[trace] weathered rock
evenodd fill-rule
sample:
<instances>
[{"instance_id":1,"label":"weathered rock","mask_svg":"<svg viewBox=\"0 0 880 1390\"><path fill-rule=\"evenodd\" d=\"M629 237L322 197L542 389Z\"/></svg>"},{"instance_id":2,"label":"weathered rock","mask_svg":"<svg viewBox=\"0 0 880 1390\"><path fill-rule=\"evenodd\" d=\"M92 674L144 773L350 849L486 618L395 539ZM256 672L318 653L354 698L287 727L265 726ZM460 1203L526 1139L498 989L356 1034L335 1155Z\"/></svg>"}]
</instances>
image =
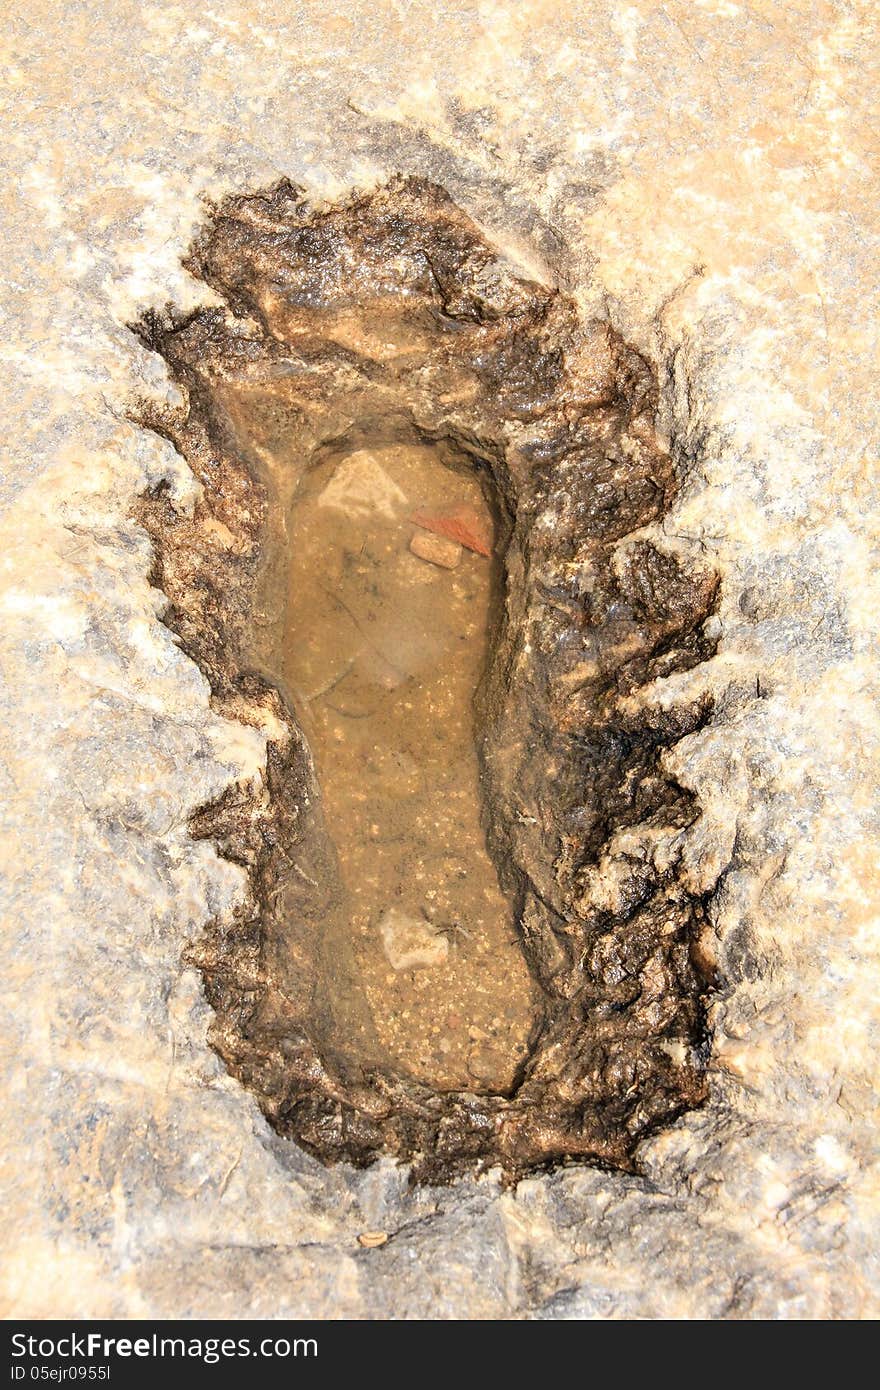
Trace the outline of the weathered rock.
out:
<instances>
[{"instance_id":1,"label":"weathered rock","mask_svg":"<svg viewBox=\"0 0 880 1390\"><path fill-rule=\"evenodd\" d=\"M35 1316L833 1317L877 1315L877 794L876 361L878 194L871 163L877 83L874 8L866 3L725 6L496 4L452 11L417 2L401 15L358 0L327 20L273 0L202 12L197 25L165 0L146 8L47 5L5 8L4 242L13 271L5 286L3 405L11 457L2 477L3 742L7 930L3 934L5 1129L3 1286L6 1312ZM503 1190L491 1178L410 1190L405 1169L324 1167L275 1135L205 1041L212 1014L182 952L214 917L234 932L247 874L187 830L191 813L230 789L268 783L265 747L281 730L270 703L257 727L212 706L208 683L157 620L165 601L149 583L151 548L131 515L142 489L164 483L179 508L196 504L199 488L175 451L127 420L134 397L180 404L162 364L124 328L147 304L197 307L207 292L181 268L203 201L291 179L317 200L373 188L399 173L434 179L536 278L558 284L637 347L659 372L659 415L681 487L662 544L699 549L722 577L711 659L655 684L658 703L711 696L715 715L666 754L667 770L694 794L701 814L672 847L708 914L699 954L715 970L708 1102L641 1148L634 1175L571 1166ZM668 855L670 845L644 837L614 841L582 887L618 902L622 859ZM494 268L480 286L482 313L512 312L518 286ZM359 1233L393 1233L385 1248L360 1250Z\"/></svg>"}]
</instances>

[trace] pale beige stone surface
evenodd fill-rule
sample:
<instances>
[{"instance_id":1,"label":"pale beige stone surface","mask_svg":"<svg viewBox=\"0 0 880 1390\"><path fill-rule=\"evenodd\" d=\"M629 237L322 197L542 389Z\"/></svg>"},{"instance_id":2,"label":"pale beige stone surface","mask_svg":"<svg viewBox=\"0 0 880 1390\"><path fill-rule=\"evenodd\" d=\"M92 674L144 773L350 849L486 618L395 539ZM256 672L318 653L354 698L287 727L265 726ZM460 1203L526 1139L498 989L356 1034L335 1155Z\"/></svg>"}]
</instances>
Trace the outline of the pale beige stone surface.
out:
<instances>
[{"instance_id":1,"label":"pale beige stone surface","mask_svg":"<svg viewBox=\"0 0 880 1390\"><path fill-rule=\"evenodd\" d=\"M411 538L409 548L411 552L419 558L446 569L456 568L461 558L462 548L458 542L424 531L415 531Z\"/></svg>"},{"instance_id":2,"label":"pale beige stone surface","mask_svg":"<svg viewBox=\"0 0 880 1390\"><path fill-rule=\"evenodd\" d=\"M345 6L250 0L209 5L12 2L3 7L3 465L0 565L4 917L0 979L4 1016L3 1307L10 1316L847 1317L877 1314L876 1056L878 1040L877 394L878 106L876 7L867 0L718 0L442 5L351 0ZM613 323L659 364L664 423L686 484L666 542L700 550L724 573L718 656L668 686L715 693L714 722L677 746L671 762L705 808L686 849L694 885L711 896L720 973L709 1105L648 1146L637 1179L571 1168L503 1193L491 1180L408 1194L402 1171L326 1169L276 1139L204 1042L209 1010L180 953L210 915L229 912L243 890L241 872L186 835L188 813L231 781L261 778L265 737L213 715L205 681L157 621L161 599L148 585L149 545L129 515L138 490L166 476L183 502L195 484L171 449L125 421L133 392L168 393L166 375L124 326L145 305L202 303L206 293L180 267L204 198L290 176L318 199L369 187L397 171L435 177L502 244ZM384 1247L362 1249L363 1230L388 1231Z\"/></svg>"}]
</instances>

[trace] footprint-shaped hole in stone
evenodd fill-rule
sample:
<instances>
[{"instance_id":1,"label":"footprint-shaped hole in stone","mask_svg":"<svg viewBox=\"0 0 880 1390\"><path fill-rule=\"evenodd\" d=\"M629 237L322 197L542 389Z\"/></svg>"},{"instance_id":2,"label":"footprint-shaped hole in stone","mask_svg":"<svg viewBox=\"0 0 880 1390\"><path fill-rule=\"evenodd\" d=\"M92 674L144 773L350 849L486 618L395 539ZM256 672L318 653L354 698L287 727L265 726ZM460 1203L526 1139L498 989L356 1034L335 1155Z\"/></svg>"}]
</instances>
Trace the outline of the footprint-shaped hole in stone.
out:
<instances>
[{"instance_id":1,"label":"footprint-shaped hole in stone","mask_svg":"<svg viewBox=\"0 0 880 1390\"><path fill-rule=\"evenodd\" d=\"M234 922L216 921L196 953L216 1015L211 1041L278 1129L323 1158L369 1162L385 1152L414 1162L416 1176L435 1179L498 1163L510 1177L567 1157L630 1167L639 1138L703 1098L706 910L682 871L682 844L699 808L662 766L663 752L709 717L708 705L662 696L658 682L711 656L716 577L660 545L651 531L675 498L675 471L654 430L656 391L652 370L603 323L581 322L571 301L497 252L440 188L410 179L334 208L315 211L289 183L217 207L187 261L221 303L186 315L147 313L136 327L185 391L183 409L142 407L142 420L174 441L203 485L193 516L178 511L163 486L144 499L140 514L156 543L156 580L170 599L165 619L209 678L217 708L270 734L265 782L233 789L194 818L192 830L248 869L252 899Z\"/></svg>"}]
</instances>

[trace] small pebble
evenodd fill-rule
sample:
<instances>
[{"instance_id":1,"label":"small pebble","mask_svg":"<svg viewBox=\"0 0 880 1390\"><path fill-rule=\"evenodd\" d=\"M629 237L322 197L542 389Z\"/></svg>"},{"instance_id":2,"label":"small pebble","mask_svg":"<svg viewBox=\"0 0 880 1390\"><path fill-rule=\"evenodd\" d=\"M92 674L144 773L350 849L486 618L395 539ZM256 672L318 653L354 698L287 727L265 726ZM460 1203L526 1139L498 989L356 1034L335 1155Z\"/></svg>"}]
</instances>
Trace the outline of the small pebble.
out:
<instances>
[{"instance_id":1,"label":"small pebble","mask_svg":"<svg viewBox=\"0 0 880 1390\"><path fill-rule=\"evenodd\" d=\"M467 1067L469 1074L479 1081L485 1081L490 1080L497 1074L499 1067L504 1065L504 1058L497 1050L484 1046L479 1046L471 1049L467 1058Z\"/></svg>"},{"instance_id":2,"label":"small pebble","mask_svg":"<svg viewBox=\"0 0 880 1390\"><path fill-rule=\"evenodd\" d=\"M448 940L425 921L409 917L394 906L385 913L379 925L379 931L386 957L394 970L411 970L439 965L447 959L449 948Z\"/></svg>"},{"instance_id":3,"label":"small pebble","mask_svg":"<svg viewBox=\"0 0 880 1390\"><path fill-rule=\"evenodd\" d=\"M463 547L457 542L427 531L418 531L413 534L410 543L410 551L419 558L446 569L454 569L459 563Z\"/></svg>"}]
</instances>

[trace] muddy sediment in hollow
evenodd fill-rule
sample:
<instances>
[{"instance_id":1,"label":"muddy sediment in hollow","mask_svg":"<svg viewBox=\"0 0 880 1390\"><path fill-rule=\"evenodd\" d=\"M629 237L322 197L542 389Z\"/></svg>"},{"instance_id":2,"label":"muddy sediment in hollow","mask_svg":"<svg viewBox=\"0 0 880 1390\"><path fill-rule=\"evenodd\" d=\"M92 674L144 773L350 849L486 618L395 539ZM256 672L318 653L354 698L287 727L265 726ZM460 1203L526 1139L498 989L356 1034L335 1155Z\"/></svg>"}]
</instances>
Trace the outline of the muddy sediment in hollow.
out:
<instances>
[{"instance_id":1,"label":"muddy sediment in hollow","mask_svg":"<svg viewBox=\"0 0 880 1390\"><path fill-rule=\"evenodd\" d=\"M253 1091L274 1127L323 1158L369 1162L385 1152L412 1161L417 1177L433 1179L499 1163L510 1177L568 1157L628 1168L639 1139L704 1098L704 905L687 891L681 869L682 837L699 812L691 796L663 771L662 753L709 717L707 708L662 705L645 688L712 655L704 624L716 601L717 580L641 535L675 500L675 471L654 430L655 382L649 365L601 323L583 323L568 298L509 264L439 188L407 180L330 210L314 211L288 183L217 208L187 262L224 302L186 316L147 314L136 329L164 357L186 400L179 412L144 408L143 421L174 441L204 489L192 517L177 512L164 488L143 499L140 516L156 543L155 581L169 597L165 620L208 677L221 711L273 729L265 787L235 788L196 816L192 829L249 870L253 901L234 924L216 925L196 953L216 1015L211 1040L233 1074ZM533 984L534 1010L526 1042L507 1078L468 1085L363 1049L355 1055L326 1012L328 963L317 925L340 916L340 866L302 709L277 665L286 617L281 574L296 491L330 461L368 450L438 449L450 468L471 471L494 509L501 590L474 709L484 831Z\"/></svg>"},{"instance_id":2,"label":"muddy sediment in hollow","mask_svg":"<svg viewBox=\"0 0 880 1390\"><path fill-rule=\"evenodd\" d=\"M512 895L502 893L484 832L474 699L486 665L497 602L498 567L490 555L492 520L473 468L436 445L399 444L332 455L302 473L290 511L285 543L276 559L283 641L268 659L306 735L315 766L327 832L336 850L338 868L336 901L312 925L321 987L309 1024L323 1054L349 1077L381 1066L440 1090L510 1091L527 1055L541 995L521 953ZM479 550L426 528L451 525ZM279 912L278 935L283 942L287 918Z\"/></svg>"}]
</instances>

